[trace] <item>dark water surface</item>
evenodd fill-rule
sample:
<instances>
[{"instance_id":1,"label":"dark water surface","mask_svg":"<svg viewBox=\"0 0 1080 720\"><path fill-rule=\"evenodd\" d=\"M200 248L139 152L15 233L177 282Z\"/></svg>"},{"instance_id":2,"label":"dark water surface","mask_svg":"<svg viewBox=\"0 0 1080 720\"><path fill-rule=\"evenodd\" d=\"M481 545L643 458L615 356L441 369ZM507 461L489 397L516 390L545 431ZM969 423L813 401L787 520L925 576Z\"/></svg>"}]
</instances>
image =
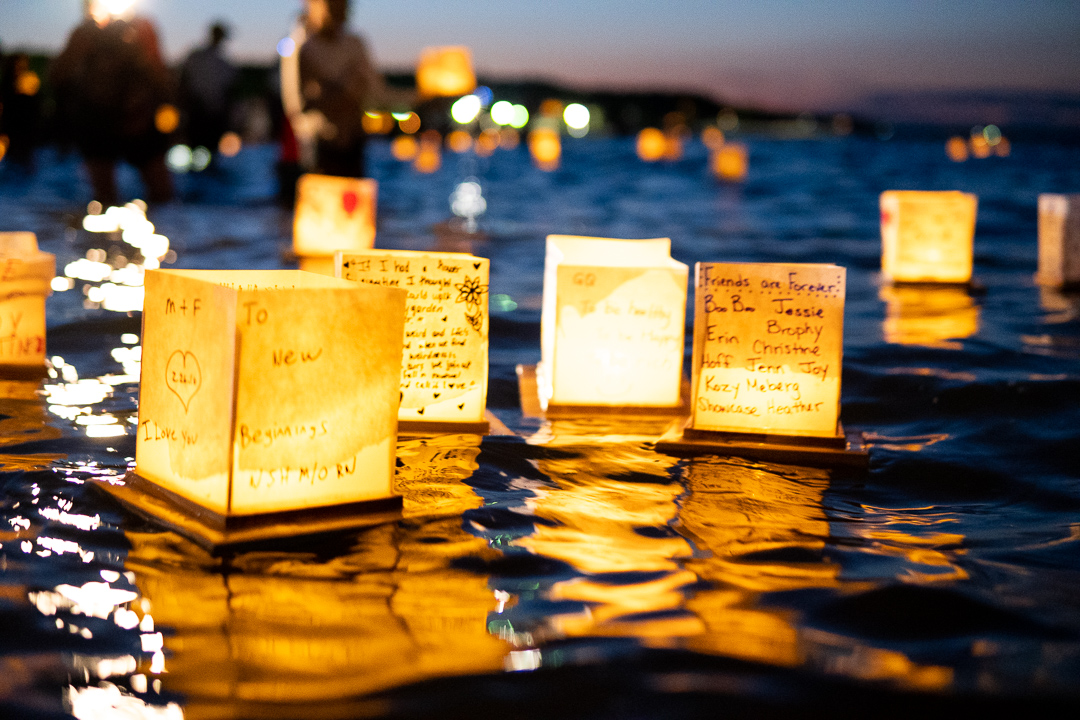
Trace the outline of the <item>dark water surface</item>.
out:
<instances>
[{"instance_id":1,"label":"dark water surface","mask_svg":"<svg viewBox=\"0 0 1080 720\"><path fill-rule=\"evenodd\" d=\"M468 249L492 260L491 408L513 435L400 441L398 487L405 501L404 520L328 539L219 557L124 510L95 485L133 465L140 316L84 306L83 282L50 298L48 344L56 378L0 386L0 715L169 718L415 716L474 717L907 716L915 712L1036 711L1080 700L1080 299L1034 287L1037 193L1080 191L1080 149L1016 144L1012 157L951 165L938 142L750 140L751 174L744 186L719 186L706 175L704 148L694 144L679 163L647 166L634 159L632 140L585 140L566 144L562 169L548 175L532 169L523 148L484 160L447 156L439 174L420 177L376 146L373 173L380 183L380 247ZM663 422L537 421L521 417L514 367L538 360L544 237L549 233L671 238L677 260L835 262L848 268L842 420L871 441L871 470L849 474L725 458L681 460L651 450ZM272 206L274 149L248 148L214 176L182 177L183 204L150 208L149 217L172 244L177 268L277 268L291 233L291 214ZM887 189L959 189L980 195L975 272L986 293L879 289L878 193ZM79 229L88 191L74 159L47 154L33 179L0 167L0 230L33 229L61 268L97 247L114 259L124 243ZM480 179L488 205L481 242L436 239L432 227L447 219L453 186L471 174Z\"/></svg>"}]
</instances>

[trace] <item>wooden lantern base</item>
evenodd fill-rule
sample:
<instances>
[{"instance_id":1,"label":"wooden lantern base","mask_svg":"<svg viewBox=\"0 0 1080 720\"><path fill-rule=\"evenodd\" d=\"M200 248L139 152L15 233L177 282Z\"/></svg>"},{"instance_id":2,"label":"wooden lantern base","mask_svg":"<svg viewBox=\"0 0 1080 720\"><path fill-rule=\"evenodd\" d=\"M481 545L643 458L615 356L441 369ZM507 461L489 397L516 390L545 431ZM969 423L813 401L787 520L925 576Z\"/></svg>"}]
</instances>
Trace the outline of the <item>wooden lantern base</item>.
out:
<instances>
[{"instance_id":1,"label":"wooden lantern base","mask_svg":"<svg viewBox=\"0 0 1080 720\"><path fill-rule=\"evenodd\" d=\"M584 416L651 417L683 417L689 415L689 383L683 380L679 405L671 407L642 406L570 405L549 404L546 410L542 408L539 397L536 373L536 366L516 365L522 413L526 417L556 419L559 418L576 418Z\"/></svg>"},{"instance_id":2,"label":"wooden lantern base","mask_svg":"<svg viewBox=\"0 0 1080 720\"><path fill-rule=\"evenodd\" d=\"M132 511L194 542L214 554L247 546L279 543L305 537L352 530L396 521L401 518L402 498L398 496L385 499L299 510L240 516L225 516L198 505L130 471L120 482L98 482L99 486Z\"/></svg>"},{"instance_id":3,"label":"wooden lantern base","mask_svg":"<svg viewBox=\"0 0 1080 720\"><path fill-rule=\"evenodd\" d=\"M483 420L474 422L466 421L430 421L398 420L398 436L422 436L452 434L503 435L514 435L512 431L489 410L485 410Z\"/></svg>"},{"instance_id":4,"label":"wooden lantern base","mask_svg":"<svg viewBox=\"0 0 1080 720\"><path fill-rule=\"evenodd\" d=\"M657 442L654 449L668 454L692 456L713 454L734 456L779 463L820 467L850 467L865 469L869 464L869 452L864 444L862 434L857 431L845 432L839 424L836 437L810 437L696 430L676 424Z\"/></svg>"}]
</instances>

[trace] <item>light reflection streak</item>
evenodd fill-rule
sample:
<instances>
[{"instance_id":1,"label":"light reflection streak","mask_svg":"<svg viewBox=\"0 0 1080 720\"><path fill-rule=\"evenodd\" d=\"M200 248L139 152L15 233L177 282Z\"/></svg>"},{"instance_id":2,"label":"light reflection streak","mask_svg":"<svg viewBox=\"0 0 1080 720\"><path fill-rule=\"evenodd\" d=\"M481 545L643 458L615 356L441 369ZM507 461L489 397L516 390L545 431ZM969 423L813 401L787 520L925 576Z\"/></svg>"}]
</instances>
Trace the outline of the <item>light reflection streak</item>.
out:
<instances>
[{"instance_id":1,"label":"light reflection streak","mask_svg":"<svg viewBox=\"0 0 1080 720\"><path fill-rule=\"evenodd\" d=\"M70 685L65 698L68 712L79 720L100 720L119 717L135 720L183 720L184 716L183 710L177 703L171 702L164 706L150 704L140 698L122 691L114 683L102 682L96 687L78 688Z\"/></svg>"}]
</instances>

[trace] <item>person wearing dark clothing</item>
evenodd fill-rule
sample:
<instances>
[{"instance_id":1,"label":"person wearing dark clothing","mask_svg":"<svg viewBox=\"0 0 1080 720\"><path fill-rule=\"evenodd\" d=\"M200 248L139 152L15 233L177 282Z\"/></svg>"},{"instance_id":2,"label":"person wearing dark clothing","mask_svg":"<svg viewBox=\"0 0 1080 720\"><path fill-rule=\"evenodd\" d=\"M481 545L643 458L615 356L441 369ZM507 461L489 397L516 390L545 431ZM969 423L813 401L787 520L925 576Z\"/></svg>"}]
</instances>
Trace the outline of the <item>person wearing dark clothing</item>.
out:
<instances>
[{"instance_id":1,"label":"person wearing dark clothing","mask_svg":"<svg viewBox=\"0 0 1080 720\"><path fill-rule=\"evenodd\" d=\"M61 53L52 64L51 76L57 95L59 121L67 125L68 133L83 156L89 171L95 198L106 205L118 204L114 165L122 158L138 168L151 202L167 201L173 197L173 184L164 161L171 124L166 111L164 122L159 113L172 97L172 79L161 57L156 33L151 23L143 18L120 19L101 12L98 0L88 2L89 17L73 31Z\"/></svg>"},{"instance_id":2,"label":"person wearing dark clothing","mask_svg":"<svg viewBox=\"0 0 1080 720\"><path fill-rule=\"evenodd\" d=\"M209 44L193 51L187 58L182 67L180 79L180 98L186 121L186 139L192 147L203 146L216 153L221 136L229 129L230 114L233 91L237 76L237 68L225 57L223 45L228 36L225 26L219 23L211 26Z\"/></svg>"},{"instance_id":3,"label":"person wearing dark clothing","mask_svg":"<svg viewBox=\"0 0 1080 720\"><path fill-rule=\"evenodd\" d=\"M307 0L303 25L292 35L296 50L282 60L282 92L287 118L301 148L300 159L304 170L322 174L355 177L364 177L366 134L362 126L363 113L371 105L381 101L385 93L383 81L371 60L364 40L347 30L348 0Z\"/></svg>"}]
</instances>

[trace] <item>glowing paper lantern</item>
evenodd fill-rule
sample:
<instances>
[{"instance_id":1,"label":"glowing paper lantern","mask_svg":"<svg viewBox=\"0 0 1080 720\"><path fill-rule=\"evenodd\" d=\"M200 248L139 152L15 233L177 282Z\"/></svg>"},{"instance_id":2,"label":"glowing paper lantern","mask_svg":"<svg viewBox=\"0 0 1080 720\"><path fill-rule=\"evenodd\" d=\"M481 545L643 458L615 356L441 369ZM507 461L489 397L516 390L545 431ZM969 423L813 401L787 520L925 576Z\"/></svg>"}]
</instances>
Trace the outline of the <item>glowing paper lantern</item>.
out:
<instances>
[{"instance_id":1,"label":"glowing paper lantern","mask_svg":"<svg viewBox=\"0 0 1080 720\"><path fill-rule=\"evenodd\" d=\"M834 438L838 436L846 269L837 266L805 264L699 263L696 267L696 281L692 387L693 403L690 427L697 430Z\"/></svg>"},{"instance_id":2,"label":"glowing paper lantern","mask_svg":"<svg viewBox=\"0 0 1080 720\"><path fill-rule=\"evenodd\" d=\"M398 417L405 431L407 423L470 423L487 425L484 419L488 378L488 296L489 260L464 253L434 253L394 250L371 250L354 253L339 253L336 262L338 277L362 283L401 288L408 292L400 385L401 399Z\"/></svg>"},{"instance_id":3,"label":"glowing paper lantern","mask_svg":"<svg viewBox=\"0 0 1080 720\"><path fill-rule=\"evenodd\" d=\"M973 262L973 245L977 207L977 196L956 191L885 191L880 198L882 245L882 271L884 279L891 282L964 283L971 281Z\"/></svg>"},{"instance_id":4,"label":"glowing paper lantern","mask_svg":"<svg viewBox=\"0 0 1080 720\"><path fill-rule=\"evenodd\" d=\"M470 49L458 45L449 47L429 47L422 50L416 71L416 82L418 94L422 98L461 96L472 92L476 86L476 80L472 65Z\"/></svg>"},{"instance_id":5,"label":"glowing paper lantern","mask_svg":"<svg viewBox=\"0 0 1080 720\"><path fill-rule=\"evenodd\" d=\"M680 401L687 276L687 266L670 258L670 239L622 240L551 235L547 238L541 330L543 359L537 370L538 393L543 409L551 405L678 408Z\"/></svg>"},{"instance_id":6,"label":"glowing paper lantern","mask_svg":"<svg viewBox=\"0 0 1080 720\"><path fill-rule=\"evenodd\" d=\"M293 249L298 257L332 257L337 250L351 251L374 247L376 227L377 184L376 180L305 174L298 180L294 224Z\"/></svg>"},{"instance_id":7,"label":"glowing paper lantern","mask_svg":"<svg viewBox=\"0 0 1080 720\"><path fill-rule=\"evenodd\" d=\"M44 367L46 347L45 299L51 292L50 285L55 275L55 258L52 254L39 251L35 234L31 232L7 232L0 234L0 344L0 371L22 371Z\"/></svg>"},{"instance_id":8,"label":"glowing paper lantern","mask_svg":"<svg viewBox=\"0 0 1080 720\"><path fill-rule=\"evenodd\" d=\"M393 288L361 287L347 281L296 271L159 270L146 272L141 386L136 456L138 477L210 512L219 525L234 517L298 510L391 498L405 301L406 292Z\"/></svg>"},{"instance_id":9,"label":"glowing paper lantern","mask_svg":"<svg viewBox=\"0 0 1080 720\"><path fill-rule=\"evenodd\" d=\"M730 182L740 182L745 179L748 169L748 154L746 146L738 143L724 143L712 153L710 163L712 169L717 178Z\"/></svg>"},{"instance_id":10,"label":"glowing paper lantern","mask_svg":"<svg viewBox=\"0 0 1080 720\"><path fill-rule=\"evenodd\" d=\"M1037 282L1048 287L1074 286L1080 283L1080 195L1041 194L1039 198L1038 243L1039 248Z\"/></svg>"}]
</instances>

